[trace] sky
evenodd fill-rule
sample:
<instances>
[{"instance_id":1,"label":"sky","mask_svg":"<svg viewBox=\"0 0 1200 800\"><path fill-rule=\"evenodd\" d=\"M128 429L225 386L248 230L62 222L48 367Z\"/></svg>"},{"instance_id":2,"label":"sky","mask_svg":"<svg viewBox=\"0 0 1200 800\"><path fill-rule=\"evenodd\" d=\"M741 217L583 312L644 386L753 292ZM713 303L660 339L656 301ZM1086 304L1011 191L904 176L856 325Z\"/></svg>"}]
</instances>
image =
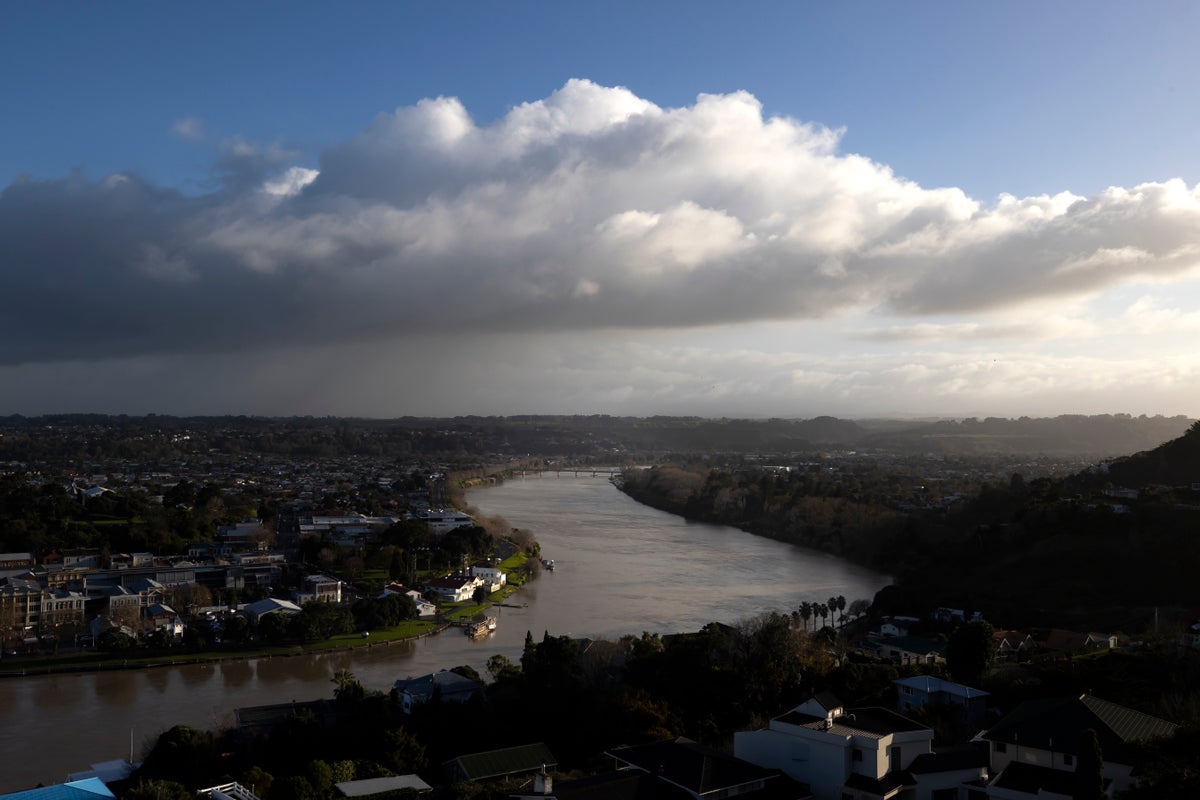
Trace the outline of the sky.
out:
<instances>
[{"instance_id":1,"label":"sky","mask_svg":"<svg viewBox=\"0 0 1200 800\"><path fill-rule=\"evenodd\" d=\"M1200 401L1200 57L1197 3L608 2L527 2L7 3L0 14L0 415L68 412L368 416L561 413L751 417L1003 416L1118 413L1196 416Z\"/></svg>"}]
</instances>

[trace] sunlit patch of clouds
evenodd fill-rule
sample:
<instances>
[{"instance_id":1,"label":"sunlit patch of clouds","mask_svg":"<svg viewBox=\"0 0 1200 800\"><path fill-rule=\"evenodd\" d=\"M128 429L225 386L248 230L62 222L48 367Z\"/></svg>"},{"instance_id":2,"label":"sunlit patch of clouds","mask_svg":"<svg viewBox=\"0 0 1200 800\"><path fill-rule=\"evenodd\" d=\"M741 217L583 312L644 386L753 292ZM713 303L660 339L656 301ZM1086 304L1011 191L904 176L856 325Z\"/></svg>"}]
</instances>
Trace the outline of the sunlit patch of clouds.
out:
<instances>
[{"instance_id":1,"label":"sunlit patch of clouds","mask_svg":"<svg viewBox=\"0 0 1200 800\"><path fill-rule=\"evenodd\" d=\"M266 181L261 188L267 194L279 197L288 197L296 195L317 178L319 171L302 167L293 166L274 178Z\"/></svg>"}]
</instances>

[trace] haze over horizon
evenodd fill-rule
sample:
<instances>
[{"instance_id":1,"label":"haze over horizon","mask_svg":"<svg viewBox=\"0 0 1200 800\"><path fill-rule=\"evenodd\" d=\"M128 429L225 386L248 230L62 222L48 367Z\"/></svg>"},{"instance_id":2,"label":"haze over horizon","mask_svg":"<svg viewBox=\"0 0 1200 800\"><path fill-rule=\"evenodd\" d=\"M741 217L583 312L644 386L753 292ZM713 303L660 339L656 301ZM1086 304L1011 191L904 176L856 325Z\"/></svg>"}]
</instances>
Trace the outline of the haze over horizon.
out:
<instances>
[{"instance_id":1,"label":"haze over horizon","mask_svg":"<svg viewBox=\"0 0 1200 800\"><path fill-rule=\"evenodd\" d=\"M539 2L500 6L485 3L210 6L37 4L0 11L1 86L10 110L0 140L0 415L68 412L396 417L543 413L752 417L1002 416L1119 413L1197 416L1200 394L1200 212L1200 58L1192 40L1200 7L1181 2L1134 9L1117 3L856 5L674 3L585 6Z\"/></svg>"}]
</instances>

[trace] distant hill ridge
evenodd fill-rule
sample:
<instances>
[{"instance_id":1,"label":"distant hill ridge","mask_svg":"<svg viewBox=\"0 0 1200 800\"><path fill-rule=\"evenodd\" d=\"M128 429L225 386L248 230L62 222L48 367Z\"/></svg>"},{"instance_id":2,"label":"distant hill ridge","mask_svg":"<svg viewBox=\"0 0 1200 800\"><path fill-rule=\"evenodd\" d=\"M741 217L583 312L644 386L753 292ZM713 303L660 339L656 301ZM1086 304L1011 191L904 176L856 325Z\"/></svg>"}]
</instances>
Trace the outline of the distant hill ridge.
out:
<instances>
[{"instance_id":1,"label":"distant hill ridge","mask_svg":"<svg viewBox=\"0 0 1200 800\"><path fill-rule=\"evenodd\" d=\"M803 419L749 419L658 416L624 417L601 415L528 415L505 417L403 418L389 419L228 416L224 417L114 416L95 414L63 414L38 417L0 416L0 460L108 455L174 457L196 452L255 453L316 457L341 454L490 456L531 454L599 458L670 453L730 453L785 454L827 449L877 449L901 454L1070 456L1101 460L1148 450L1184 434L1193 420L1183 416L1065 415L1049 418L997 418L925 421L875 419L855 421L826 416Z\"/></svg>"},{"instance_id":2,"label":"distant hill ridge","mask_svg":"<svg viewBox=\"0 0 1200 800\"><path fill-rule=\"evenodd\" d=\"M1174 486L1200 484L1200 422L1194 422L1182 436L1166 442L1152 449L1117 459L1108 464L1107 481L1128 488L1141 488L1158 484Z\"/></svg>"}]
</instances>

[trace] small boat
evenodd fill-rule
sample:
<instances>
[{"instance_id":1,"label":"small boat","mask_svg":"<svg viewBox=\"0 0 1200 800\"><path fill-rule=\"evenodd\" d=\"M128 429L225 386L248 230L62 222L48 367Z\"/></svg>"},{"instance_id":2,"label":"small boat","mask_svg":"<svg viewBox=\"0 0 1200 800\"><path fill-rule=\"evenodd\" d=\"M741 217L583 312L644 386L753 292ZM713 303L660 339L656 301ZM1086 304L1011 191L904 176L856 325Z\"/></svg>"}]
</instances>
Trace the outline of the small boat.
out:
<instances>
[{"instance_id":1,"label":"small boat","mask_svg":"<svg viewBox=\"0 0 1200 800\"><path fill-rule=\"evenodd\" d=\"M543 559L542 562L543 568L549 571L554 571L555 567L555 563L553 559Z\"/></svg>"}]
</instances>

